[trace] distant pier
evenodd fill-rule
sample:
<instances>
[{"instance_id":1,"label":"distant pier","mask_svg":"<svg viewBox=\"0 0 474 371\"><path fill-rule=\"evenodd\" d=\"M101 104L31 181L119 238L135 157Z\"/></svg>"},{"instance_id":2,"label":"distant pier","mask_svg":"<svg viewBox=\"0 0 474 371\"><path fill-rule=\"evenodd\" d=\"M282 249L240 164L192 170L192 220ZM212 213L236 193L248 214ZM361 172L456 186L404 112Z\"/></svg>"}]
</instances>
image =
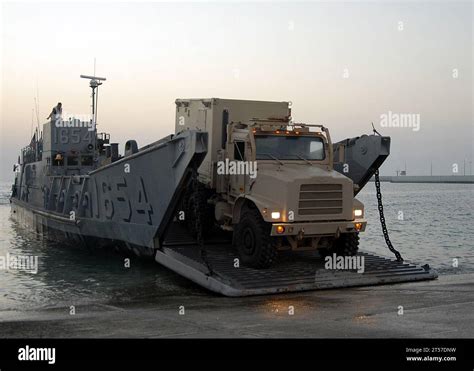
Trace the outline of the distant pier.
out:
<instances>
[{"instance_id":1,"label":"distant pier","mask_svg":"<svg viewBox=\"0 0 474 371\"><path fill-rule=\"evenodd\" d=\"M384 182L399 183L453 183L470 184L474 184L474 175L462 175L440 176L407 176L380 176L380 180ZM371 181L375 180L372 177Z\"/></svg>"}]
</instances>

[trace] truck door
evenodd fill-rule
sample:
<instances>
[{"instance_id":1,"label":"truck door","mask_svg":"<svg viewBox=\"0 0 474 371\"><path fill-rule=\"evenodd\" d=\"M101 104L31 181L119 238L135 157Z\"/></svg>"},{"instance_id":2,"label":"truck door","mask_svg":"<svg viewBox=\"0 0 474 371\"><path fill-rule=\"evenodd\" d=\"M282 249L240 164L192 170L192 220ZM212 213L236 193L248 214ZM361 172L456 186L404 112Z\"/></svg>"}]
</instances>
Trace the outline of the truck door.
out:
<instances>
[{"instance_id":1,"label":"truck door","mask_svg":"<svg viewBox=\"0 0 474 371\"><path fill-rule=\"evenodd\" d=\"M235 140L233 143L234 157L233 161L236 167L235 174L230 176L231 181L231 185L233 193L239 194L245 192L246 179L245 168L244 164L246 161L246 145L245 141L241 140Z\"/></svg>"}]
</instances>

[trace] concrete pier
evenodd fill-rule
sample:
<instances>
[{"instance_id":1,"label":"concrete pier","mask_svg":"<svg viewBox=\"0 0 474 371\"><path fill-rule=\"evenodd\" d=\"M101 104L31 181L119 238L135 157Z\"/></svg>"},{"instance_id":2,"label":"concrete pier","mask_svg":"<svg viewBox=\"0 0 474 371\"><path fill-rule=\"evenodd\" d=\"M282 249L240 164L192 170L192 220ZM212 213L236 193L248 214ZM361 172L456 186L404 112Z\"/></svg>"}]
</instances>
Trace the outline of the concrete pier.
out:
<instances>
[{"instance_id":1,"label":"concrete pier","mask_svg":"<svg viewBox=\"0 0 474 371\"><path fill-rule=\"evenodd\" d=\"M400 183L455 183L470 184L474 184L474 176L458 175L454 175L450 176L380 176L380 180L385 182ZM370 181L374 181L373 177Z\"/></svg>"}]
</instances>

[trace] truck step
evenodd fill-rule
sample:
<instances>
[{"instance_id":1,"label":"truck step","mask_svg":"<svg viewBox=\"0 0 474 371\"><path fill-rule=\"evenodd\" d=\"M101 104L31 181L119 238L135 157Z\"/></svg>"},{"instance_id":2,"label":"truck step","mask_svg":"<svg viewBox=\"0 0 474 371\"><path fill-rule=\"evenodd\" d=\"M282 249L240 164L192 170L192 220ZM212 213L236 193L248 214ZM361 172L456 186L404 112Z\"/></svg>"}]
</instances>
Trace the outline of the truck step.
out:
<instances>
[{"instance_id":1,"label":"truck step","mask_svg":"<svg viewBox=\"0 0 474 371\"><path fill-rule=\"evenodd\" d=\"M315 290L398 283L434 279L438 277L437 272L427 266L422 266L406 262L402 263L362 251L357 254L365 260L364 273L359 273L355 270L333 270L325 269L325 263L316 252L282 253L275 265L268 269L255 269L243 266L235 267L237 255L232 251L231 246L227 244L206 244L205 249L208 264L213 272L210 274L197 245L166 246L156 252L155 260L166 267L207 289L223 295L235 297Z\"/></svg>"}]
</instances>

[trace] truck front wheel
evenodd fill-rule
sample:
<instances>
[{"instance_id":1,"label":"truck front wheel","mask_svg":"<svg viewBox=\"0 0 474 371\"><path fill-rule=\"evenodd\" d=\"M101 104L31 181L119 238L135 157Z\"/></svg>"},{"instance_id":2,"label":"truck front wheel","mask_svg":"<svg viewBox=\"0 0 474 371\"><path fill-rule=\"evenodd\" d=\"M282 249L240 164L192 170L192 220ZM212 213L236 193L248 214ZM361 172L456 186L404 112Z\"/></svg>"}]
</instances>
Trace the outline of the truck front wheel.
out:
<instances>
[{"instance_id":1,"label":"truck front wheel","mask_svg":"<svg viewBox=\"0 0 474 371\"><path fill-rule=\"evenodd\" d=\"M344 256L353 256L357 254L359 245L359 236L358 231L354 233L342 233L339 238L334 241L334 250L337 255Z\"/></svg>"},{"instance_id":2,"label":"truck front wheel","mask_svg":"<svg viewBox=\"0 0 474 371\"><path fill-rule=\"evenodd\" d=\"M270 233L271 228L269 224L265 223L257 209L251 209L245 211L241 218L239 223L234 227L233 244L236 249L243 264L255 268L267 268L272 265L276 259L277 253L275 246L273 245Z\"/></svg>"}]
</instances>

